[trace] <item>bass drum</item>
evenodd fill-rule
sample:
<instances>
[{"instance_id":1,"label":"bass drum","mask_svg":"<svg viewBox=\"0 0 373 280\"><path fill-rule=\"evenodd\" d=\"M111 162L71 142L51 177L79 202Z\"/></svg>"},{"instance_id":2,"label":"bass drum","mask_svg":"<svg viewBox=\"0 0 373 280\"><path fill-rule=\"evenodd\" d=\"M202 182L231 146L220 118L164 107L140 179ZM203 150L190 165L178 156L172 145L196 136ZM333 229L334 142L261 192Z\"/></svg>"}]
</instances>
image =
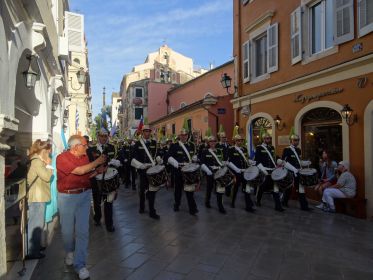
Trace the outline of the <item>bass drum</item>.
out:
<instances>
[{"instance_id":1,"label":"bass drum","mask_svg":"<svg viewBox=\"0 0 373 280\"><path fill-rule=\"evenodd\" d=\"M274 182L280 189L285 190L292 187L293 181L293 177L291 173L285 168L279 167L281 168L277 168L271 173L271 177Z\"/></svg>"},{"instance_id":2,"label":"bass drum","mask_svg":"<svg viewBox=\"0 0 373 280\"><path fill-rule=\"evenodd\" d=\"M224 166L224 167L219 168L215 173L214 175L214 179L216 182L216 191L219 193L225 193L225 188L231 186L234 182L234 176L230 170L229 169L229 168Z\"/></svg>"},{"instance_id":3,"label":"bass drum","mask_svg":"<svg viewBox=\"0 0 373 280\"><path fill-rule=\"evenodd\" d=\"M98 186L103 194L108 194L114 191L119 188L119 178L117 169L113 167L108 167L107 171L105 173L99 174L95 176Z\"/></svg>"},{"instance_id":4,"label":"bass drum","mask_svg":"<svg viewBox=\"0 0 373 280\"><path fill-rule=\"evenodd\" d=\"M301 185L308 187L312 187L318 184L318 177L317 170L313 168L304 168L299 171L299 177L300 175L299 181Z\"/></svg>"},{"instance_id":5,"label":"bass drum","mask_svg":"<svg viewBox=\"0 0 373 280\"><path fill-rule=\"evenodd\" d=\"M184 182L184 189L185 191L194 192L196 188L196 186L200 181L200 165L195 163L190 163L183 166L181 170Z\"/></svg>"},{"instance_id":6,"label":"bass drum","mask_svg":"<svg viewBox=\"0 0 373 280\"><path fill-rule=\"evenodd\" d=\"M243 176L244 178L251 187L256 188L263 184L265 178L263 173L261 172L257 166L251 166L245 170Z\"/></svg>"},{"instance_id":7,"label":"bass drum","mask_svg":"<svg viewBox=\"0 0 373 280\"><path fill-rule=\"evenodd\" d=\"M167 176L166 169L164 165L156 165L147 169L146 173L149 183L149 191L158 191L161 187L165 185L167 181Z\"/></svg>"}]
</instances>

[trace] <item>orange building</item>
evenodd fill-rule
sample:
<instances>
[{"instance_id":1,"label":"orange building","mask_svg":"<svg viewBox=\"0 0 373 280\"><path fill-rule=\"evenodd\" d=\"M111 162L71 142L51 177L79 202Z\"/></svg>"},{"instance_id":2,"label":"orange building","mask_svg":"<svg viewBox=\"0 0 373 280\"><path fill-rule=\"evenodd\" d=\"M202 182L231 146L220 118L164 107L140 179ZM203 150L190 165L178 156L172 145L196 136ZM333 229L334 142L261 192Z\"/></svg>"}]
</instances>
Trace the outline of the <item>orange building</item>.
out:
<instances>
[{"instance_id":1,"label":"orange building","mask_svg":"<svg viewBox=\"0 0 373 280\"><path fill-rule=\"evenodd\" d=\"M237 83L239 96L232 100L236 120L245 131L247 138L256 143L258 132L262 126L272 133L273 143L279 156L289 143L288 136L292 127L300 135L303 158L313 160L314 166L318 164L320 150L327 149L336 153L335 160L350 160L351 170L356 177L358 184L357 196L354 215L364 217L366 212L369 218L373 216L373 58L373 8L362 0L288 0L284 6L283 1L271 0L264 1L252 0L234 1L234 54L237 64ZM240 113L242 109L251 105L251 115L247 117ZM344 111L351 117L346 120L342 111L346 103L353 111ZM355 209L363 209L360 213Z\"/></svg>"},{"instance_id":2,"label":"orange building","mask_svg":"<svg viewBox=\"0 0 373 280\"><path fill-rule=\"evenodd\" d=\"M215 135L219 128L220 124L224 127L228 137L232 136L233 112L231 102L232 96L227 94L227 92L222 86L220 82L222 75L225 73L231 77L234 76L233 65L233 61L231 61L219 66L196 78L183 84L170 89L167 94L167 106L168 114L150 123L155 129L161 129L164 135L173 135L178 133L182 127L185 118L188 122L189 127L196 138L204 135L209 126Z\"/></svg>"}]
</instances>

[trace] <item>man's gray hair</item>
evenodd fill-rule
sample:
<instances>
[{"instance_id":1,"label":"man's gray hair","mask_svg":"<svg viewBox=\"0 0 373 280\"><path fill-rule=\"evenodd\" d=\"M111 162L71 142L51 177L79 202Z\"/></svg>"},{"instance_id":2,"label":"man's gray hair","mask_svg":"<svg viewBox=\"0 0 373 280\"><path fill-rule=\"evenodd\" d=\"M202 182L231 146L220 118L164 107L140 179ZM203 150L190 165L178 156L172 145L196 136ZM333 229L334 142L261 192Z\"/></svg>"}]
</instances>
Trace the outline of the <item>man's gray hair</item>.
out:
<instances>
[{"instance_id":1,"label":"man's gray hair","mask_svg":"<svg viewBox=\"0 0 373 280\"><path fill-rule=\"evenodd\" d=\"M71 148L79 144L82 144L82 136L78 135L73 135L69 138L68 142L68 146Z\"/></svg>"}]
</instances>

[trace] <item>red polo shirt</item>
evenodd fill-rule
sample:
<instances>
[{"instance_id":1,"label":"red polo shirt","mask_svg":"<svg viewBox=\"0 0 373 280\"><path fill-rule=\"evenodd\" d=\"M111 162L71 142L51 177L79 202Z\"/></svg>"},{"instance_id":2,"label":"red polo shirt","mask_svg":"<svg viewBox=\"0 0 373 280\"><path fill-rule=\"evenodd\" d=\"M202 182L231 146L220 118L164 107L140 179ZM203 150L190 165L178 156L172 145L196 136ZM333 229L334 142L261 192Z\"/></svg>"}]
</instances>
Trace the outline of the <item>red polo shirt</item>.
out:
<instances>
[{"instance_id":1,"label":"red polo shirt","mask_svg":"<svg viewBox=\"0 0 373 280\"><path fill-rule=\"evenodd\" d=\"M82 166L88 164L89 160L87 155L85 155L78 157L74 155L68 151L66 151L57 156L56 162L57 172L57 187L58 191L68 190L72 189L89 188L91 187L90 182L90 178L89 180L90 173L83 175L77 175L70 173L77 167Z\"/></svg>"}]
</instances>

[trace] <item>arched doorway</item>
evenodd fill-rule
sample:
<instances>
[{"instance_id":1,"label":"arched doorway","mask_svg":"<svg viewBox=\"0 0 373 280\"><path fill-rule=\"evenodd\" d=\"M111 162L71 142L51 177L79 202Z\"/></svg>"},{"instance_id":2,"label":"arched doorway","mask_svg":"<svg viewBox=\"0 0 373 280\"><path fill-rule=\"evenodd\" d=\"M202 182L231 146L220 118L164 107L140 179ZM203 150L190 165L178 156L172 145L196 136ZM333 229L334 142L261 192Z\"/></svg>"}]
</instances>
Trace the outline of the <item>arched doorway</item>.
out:
<instances>
[{"instance_id":1,"label":"arched doorway","mask_svg":"<svg viewBox=\"0 0 373 280\"><path fill-rule=\"evenodd\" d=\"M267 118L263 117L257 117L259 118L255 118L252 122L252 136L253 146L256 147L256 146L261 144L262 141L261 136L263 135L260 135L263 131L268 133L272 135L272 125L270 121Z\"/></svg>"},{"instance_id":2,"label":"arched doorway","mask_svg":"<svg viewBox=\"0 0 373 280\"><path fill-rule=\"evenodd\" d=\"M304 114L301 122L302 128L301 130L303 158L311 160L315 164L316 168L321 154L324 149L328 150L331 155L333 160L339 161L343 159L342 131L342 127L341 125L342 121L340 113L333 109L325 107L320 107L311 110Z\"/></svg>"}]
</instances>

